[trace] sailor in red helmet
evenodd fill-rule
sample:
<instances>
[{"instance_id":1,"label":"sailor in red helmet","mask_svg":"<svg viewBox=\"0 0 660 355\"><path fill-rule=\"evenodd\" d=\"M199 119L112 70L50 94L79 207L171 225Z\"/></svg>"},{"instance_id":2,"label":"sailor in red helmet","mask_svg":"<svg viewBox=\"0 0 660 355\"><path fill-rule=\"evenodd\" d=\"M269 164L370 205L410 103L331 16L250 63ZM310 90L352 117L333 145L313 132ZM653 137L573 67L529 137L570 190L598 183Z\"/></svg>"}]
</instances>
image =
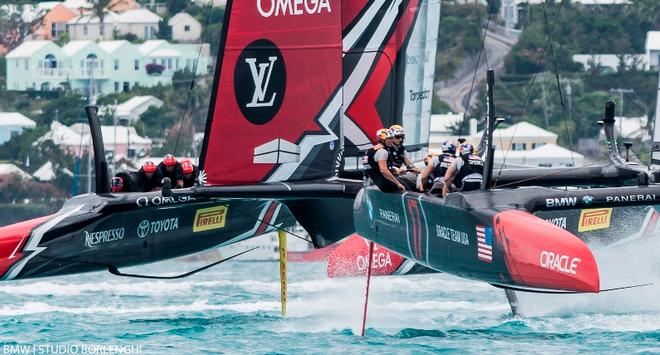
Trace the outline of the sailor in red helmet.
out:
<instances>
[{"instance_id":1,"label":"sailor in red helmet","mask_svg":"<svg viewBox=\"0 0 660 355\"><path fill-rule=\"evenodd\" d=\"M140 191L147 192L159 190L161 186L161 180L162 178L154 162L150 161L146 161L138 172L137 174L138 176L140 187Z\"/></svg>"},{"instance_id":2,"label":"sailor in red helmet","mask_svg":"<svg viewBox=\"0 0 660 355\"><path fill-rule=\"evenodd\" d=\"M182 170L183 176L183 187L186 188L194 186L198 176L199 170L197 166L193 164L190 160L186 159L181 161Z\"/></svg>"},{"instance_id":3,"label":"sailor in red helmet","mask_svg":"<svg viewBox=\"0 0 660 355\"><path fill-rule=\"evenodd\" d=\"M111 179L111 191L114 193L123 192L124 184L123 178L118 176L116 176Z\"/></svg>"},{"instance_id":4,"label":"sailor in red helmet","mask_svg":"<svg viewBox=\"0 0 660 355\"><path fill-rule=\"evenodd\" d=\"M183 187L183 176L181 164L176 159L172 154L166 154L162 162L158 166L158 171L161 175L161 179L167 177L171 180L172 184L172 188L179 188Z\"/></svg>"}]
</instances>

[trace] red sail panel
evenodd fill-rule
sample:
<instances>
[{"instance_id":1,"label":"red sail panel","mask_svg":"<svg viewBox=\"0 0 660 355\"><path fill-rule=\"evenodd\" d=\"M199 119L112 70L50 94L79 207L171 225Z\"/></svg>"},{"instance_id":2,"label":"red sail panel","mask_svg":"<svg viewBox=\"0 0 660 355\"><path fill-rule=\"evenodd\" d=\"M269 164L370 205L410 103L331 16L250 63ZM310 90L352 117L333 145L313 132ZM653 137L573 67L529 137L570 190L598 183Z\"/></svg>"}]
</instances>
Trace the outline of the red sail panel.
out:
<instances>
[{"instance_id":1,"label":"red sail panel","mask_svg":"<svg viewBox=\"0 0 660 355\"><path fill-rule=\"evenodd\" d=\"M209 185L225 185L275 181L305 180L332 176L336 157L339 151L339 116L341 105L342 41L341 2L337 0L302 1L286 0L258 0L254 1L236 1L228 4L223 43L220 48L219 65L201 160L207 175Z\"/></svg>"}]
</instances>

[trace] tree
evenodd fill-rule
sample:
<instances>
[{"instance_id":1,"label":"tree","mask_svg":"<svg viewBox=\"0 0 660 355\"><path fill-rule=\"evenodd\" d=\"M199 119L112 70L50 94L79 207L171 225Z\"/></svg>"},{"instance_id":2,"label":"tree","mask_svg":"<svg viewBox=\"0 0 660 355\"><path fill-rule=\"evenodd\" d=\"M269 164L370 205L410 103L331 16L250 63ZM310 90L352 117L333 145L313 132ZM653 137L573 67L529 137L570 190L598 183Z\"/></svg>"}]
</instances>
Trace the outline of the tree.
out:
<instances>
[{"instance_id":1,"label":"tree","mask_svg":"<svg viewBox=\"0 0 660 355\"><path fill-rule=\"evenodd\" d=\"M100 33L102 38L105 38L105 26L104 21L106 8L109 4L111 0L95 0L93 3L93 7L95 15L99 18L100 26Z\"/></svg>"},{"instance_id":2,"label":"tree","mask_svg":"<svg viewBox=\"0 0 660 355\"><path fill-rule=\"evenodd\" d=\"M167 4L168 13L173 15L178 13L184 10L190 6L190 0L167 0L166 4Z\"/></svg>"}]
</instances>

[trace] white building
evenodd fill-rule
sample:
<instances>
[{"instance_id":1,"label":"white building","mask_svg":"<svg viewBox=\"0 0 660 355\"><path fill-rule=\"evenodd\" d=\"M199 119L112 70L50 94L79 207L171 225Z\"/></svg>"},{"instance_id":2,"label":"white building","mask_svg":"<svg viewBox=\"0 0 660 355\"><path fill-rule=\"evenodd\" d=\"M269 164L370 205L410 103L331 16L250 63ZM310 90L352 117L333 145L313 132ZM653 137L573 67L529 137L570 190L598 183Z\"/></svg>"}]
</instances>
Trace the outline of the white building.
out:
<instances>
[{"instance_id":1,"label":"white building","mask_svg":"<svg viewBox=\"0 0 660 355\"><path fill-rule=\"evenodd\" d=\"M4 163L0 163L0 177L4 176L13 175L17 175L23 180L27 180L31 178L31 176L27 173L14 164Z\"/></svg>"},{"instance_id":2,"label":"white building","mask_svg":"<svg viewBox=\"0 0 660 355\"><path fill-rule=\"evenodd\" d=\"M100 112L107 114L114 114L119 124L124 125L127 123L132 123L138 120L142 114L152 107L160 108L164 103L163 101L153 96L136 96L114 107L110 106L101 107Z\"/></svg>"},{"instance_id":3,"label":"white building","mask_svg":"<svg viewBox=\"0 0 660 355\"><path fill-rule=\"evenodd\" d=\"M200 38L202 30L202 24L190 15L184 12L180 12L174 16L168 21L168 25L172 28L172 39L176 41L192 42L196 41Z\"/></svg>"},{"instance_id":4,"label":"white building","mask_svg":"<svg viewBox=\"0 0 660 355\"><path fill-rule=\"evenodd\" d=\"M111 40L117 35L125 35L129 33L133 34L141 39L147 40L156 38L159 23L163 18L146 9L136 9L127 11L120 14L110 11L106 11L103 22L103 26L101 26L100 18L92 12L87 13L76 17L70 20L67 24L68 32L72 40Z\"/></svg>"},{"instance_id":5,"label":"white building","mask_svg":"<svg viewBox=\"0 0 660 355\"><path fill-rule=\"evenodd\" d=\"M17 91L52 90L68 87L84 94L91 93L95 95L122 91L126 92L136 86L152 87L160 83L167 85L171 83L173 74L177 71L186 69L191 70L198 59L197 75L208 75L211 62L209 44L201 44L202 48L200 55L200 44L174 44L161 40L147 41L141 44L132 44L126 41L113 41L97 42L87 41L72 41L62 48L51 41L25 41L7 55L7 89ZM147 72L148 64L156 64L158 71Z\"/></svg>"},{"instance_id":6,"label":"white building","mask_svg":"<svg viewBox=\"0 0 660 355\"><path fill-rule=\"evenodd\" d=\"M34 128L36 125L36 123L22 114L17 112L0 112L0 145L11 139L12 136L20 134L24 129L29 128Z\"/></svg>"},{"instance_id":7,"label":"white building","mask_svg":"<svg viewBox=\"0 0 660 355\"><path fill-rule=\"evenodd\" d=\"M648 31L645 44L646 52L646 56L650 67L655 69L660 68L660 31Z\"/></svg>"},{"instance_id":8,"label":"white building","mask_svg":"<svg viewBox=\"0 0 660 355\"><path fill-rule=\"evenodd\" d=\"M126 158L133 159L151 155L152 143L151 139L139 136L134 127L118 126L101 126L102 134L104 142L104 148L108 155L114 156L115 160ZM65 152L71 155L78 156L92 150L92 143L89 126L83 123L77 123L68 127L56 121L51 124L51 130L32 144L38 145L48 140L50 140Z\"/></svg>"}]
</instances>

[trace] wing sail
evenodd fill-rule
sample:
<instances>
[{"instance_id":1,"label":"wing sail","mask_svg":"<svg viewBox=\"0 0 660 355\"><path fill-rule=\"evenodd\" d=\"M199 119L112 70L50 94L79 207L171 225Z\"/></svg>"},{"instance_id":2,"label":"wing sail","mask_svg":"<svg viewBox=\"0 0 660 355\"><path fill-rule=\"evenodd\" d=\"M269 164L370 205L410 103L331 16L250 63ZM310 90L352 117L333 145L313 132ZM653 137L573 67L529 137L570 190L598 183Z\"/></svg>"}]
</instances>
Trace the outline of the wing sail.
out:
<instances>
[{"instance_id":1,"label":"wing sail","mask_svg":"<svg viewBox=\"0 0 660 355\"><path fill-rule=\"evenodd\" d=\"M328 0L304 1L257 0L253 1L236 1L228 3L206 132L200 162L208 175L208 185L231 185L261 182L307 180L333 176L335 161L340 149L339 141L341 97L341 2Z\"/></svg>"}]
</instances>

